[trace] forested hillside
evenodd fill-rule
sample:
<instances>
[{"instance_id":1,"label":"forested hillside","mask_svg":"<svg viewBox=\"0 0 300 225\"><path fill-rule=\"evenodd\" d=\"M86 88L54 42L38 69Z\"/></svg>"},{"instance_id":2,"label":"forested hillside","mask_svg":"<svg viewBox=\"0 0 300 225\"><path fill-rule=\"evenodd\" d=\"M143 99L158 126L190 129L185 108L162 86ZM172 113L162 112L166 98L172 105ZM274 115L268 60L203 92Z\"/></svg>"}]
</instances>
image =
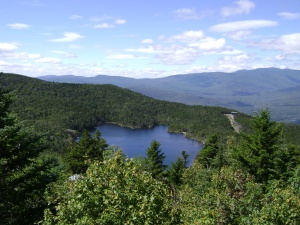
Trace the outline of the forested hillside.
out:
<instances>
[{"instance_id":1,"label":"forested hillside","mask_svg":"<svg viewBox=\"0 0 300 225\"><path fill-rule=\"evenodd\" d=\"M233 134L234 132L228 120L222 113L235 110L220 107L198 106L191 106L183 104L157 100L114 85L72 84L47 82L37 79L15 74L0 73L0 86L14 91L17 97L15 102L12 107L21 119L34 124L37 129L47 131L59 132L63 129L73 129L80 130L94 128L98 123L107 122L111 122L131 127L151 127L158 124L164 124L169 125L169 131L176 132L185 132L187 136L192 137L202 142L208 137L213 134L220 134L224 136ZM291 124L284 124L284 137L293 143L300 145L300 126ZM249 121L250 117L240 112L235 119L242 124L244 130L249 128Z\"/></svg>"},{"instance_id":2,"label":"forested hillside","mask_svg":"<svg viewBox=\"0 0 300 225\"><path fill-rule=\"evenodd\" d=\"M228 120L222 113L230 111L229 109L218 107L192 106L164 101L157 100L142 95L129 90L110 85L75 84L57 83L47 82L36 79L14 74L6 74L2 73L0 76L0 86L13 90L17 96L13 108L22 120L31 121L38 129L47 130L54 130L65 128L80 130L92 128L99 123L106 122L112 122L131 127L151 127L157 124L164 124L169 125L169 130L175 132L186 132L188 136L191 136L201 141L212 134L221 134L228 135L234 133Z\"/></svg>"},{"instance_id":3,"label":"forested hillside","mask_svg":"<svg viewBox=\"0 0 300 225\"><path fill-rule=\"evenodd\" d=\"M300 224L300 147L296 144L299 139L299 126L281 124L271 120L271 112L265 108L251 117L243 114L238 114L235 119L242 125L241 133L234 132L225 114L231 110L217 107L189 106L182 104L157 100L111 85L94 85L62 84L47 82L14 74L0 73L0 207L1 223L10 225L14 224L77 224L82 225L95 224L116 225L131 224L143 225L167 224L171 225L182 224ZM133 127L149 127L159 124L166 124L175 132L185 132L200 140L205 140L205 146L197 155L191 166L187 167L188 155L184 150L179 158L168 167L164 163L165 156L159 142L154 140L146 151L146 157L128 159L121 150L107 144L98 130L93 136L84 128L90 128L101 122L113 122ZM78 142L74 141L73 131L66 129L77 129L82 131L82 137Z\"/></svg>"},{"instance_id":4,"label":"forested hillside","mask_svg":"<svg viewBox=\"0 0 300 225\"><path fill-rule=\"evenodd\" d=\"M299 88L300 82L300 71L298 70L271 68L260 68L252 70L241 70L230 73L220 72L209 72L175 75L161 78L149 79L139 79L100 75L94 77L72 76L43 76L39 79L50 81L72 83L107 84L113 84L118 86L127 88L136 92L158 99L193 105L199 105L220 106L229 108L233 108L242 112L250 114L254 111L268 107L272 112L272 119L279 121L283 121L295 123L300 123L300 115L299 117L300 106L297 100L300 96Z\"/></svg>"}]
</instances>

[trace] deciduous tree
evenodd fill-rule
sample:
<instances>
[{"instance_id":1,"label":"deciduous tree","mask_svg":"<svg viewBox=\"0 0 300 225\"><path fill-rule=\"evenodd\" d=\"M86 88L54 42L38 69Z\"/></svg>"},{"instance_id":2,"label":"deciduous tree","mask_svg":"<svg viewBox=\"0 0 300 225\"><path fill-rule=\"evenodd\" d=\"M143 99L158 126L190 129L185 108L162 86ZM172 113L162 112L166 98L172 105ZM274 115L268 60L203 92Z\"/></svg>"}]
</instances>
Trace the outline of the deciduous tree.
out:
<instances>
[{"instance_id":1,"label":"deciduous tree","mask_svg":"<svg viewBox=\"0 0 300 225\"><path fill-rule=\"evenodd\" d=\"M117 225L130 224L142 225L147 224L180 224L180 217L179 210L173 207L172 194L164 183L158 180L152 178L151 174L144 171L135 163L130 159L123 159L121 152L117 152L112 158L102 161L96 161L92 162L85 174L76 180L66 182L63 187L58 189L58 193L55 199L59 199L60 203L56 206L55 211L46 210L44 224L99 224L108 225L113 224Z\"/></svg>"}]
</instances>

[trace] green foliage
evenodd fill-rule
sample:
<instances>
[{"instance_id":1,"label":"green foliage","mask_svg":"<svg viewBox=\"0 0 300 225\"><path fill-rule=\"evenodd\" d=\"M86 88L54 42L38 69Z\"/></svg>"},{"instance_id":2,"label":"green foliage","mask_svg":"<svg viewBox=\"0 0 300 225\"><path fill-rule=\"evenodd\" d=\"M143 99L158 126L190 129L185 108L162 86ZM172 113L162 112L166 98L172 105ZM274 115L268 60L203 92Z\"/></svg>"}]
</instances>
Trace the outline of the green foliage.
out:
<instances>
[{"instance_id":1,"label":"green foliage","mask_svg":"<svg viewBox=\"0 0 300 225\"><path fill-rule=\"evenodd\" d=\"M287 175L288 175L289 170L296 166L299 161L299 149L291 146L287 147L283 144L282 135L282 125L270 120L270 112L267 110L263 110L253 118L253 127L254 133L250 134L242 134L242 144L239 148L236 155L241 164L241 166L254 175L256 180L259 182L267 183L270 179L279 179Z\"/></svg>"},{"instance_id":2,"label":"green foliage","mask_svg":"<svg viewBox=\"0 0 300 225\"><path fill-rule=\"evenodd\" d=\"M289 143L299 146L300 146L300 140L299 136L300 132L300 125L298 124L294 124L284 123L283 126L283 136L285 140Z\"/></svg>"},{"instance_id":3,"label":"green foliage","mask_svg":"<svg viewBox=\"0 0 300 225\"><path fill-rule=\"evenodd\" d=\"M253 178L248 174L240 170L237 170L231 167L223 167L220 171L212 174L210 182L205 187L200 180L196 181L198 185L187 183L180 193L183 202L181 206L184 213L183 221L187 224L241 224L242 219L250 213L252 208L260 203L256 201L260 196L262 192L260 185L253 182ZM190 172L197 173L194 168L188 168L185 176L191 176ZM195 183L195 179L200 175L196 175L191 183ZM199 195L199 189L202 192ZM204 188L203 192L200 188Z\"/></svg>"},{"instance_id":4,"label":"green foliage","mask_svg":"<svg viewBox=\"0 0 300 225\"><path fill-rule=\"evenodd\" d=\"M44 192L48 184L56 180L56 176L51 169L56 165L56 160L45 156L41 156L42 151L46 149L45 140L43 136L39 135L31 128L25 128L22 124L18 122L16 117L8 111L12 100L11 94L0 89L0 212L2 224L32 224L41 219L43 211L46 206L46 202L44 198Z\"/></svg>"},{"instance_id":5,"label":"green foliage","mask_svg":"<svg viewBox=\"0 0 300 225\"><path fill-rule=\"evenodd\" d=\"M227 165L229 164L228 153L226 148L224 144L222 143L221 142L220 137L216 135L211 135L213 136L209 137L203 149L197 154L196 159L199 163L203 164L205 167L210 168L216 168L220 169L222 166Z\"/></svg>"},{"instance_id":6,"label":"green foliage","mask_svg":"<svg viewBox=\"0 0 300 225\"><path fill-rule=\"evenodd\" d=\"M291 145L285 140L293 140L295 144L299 137L299 127L282 125L270 120L270 111L263 110L253 118L252 129L247 116L240 114L235 118L245 125L241 137L233 133L228 120L221 112L228 110L216 107L190 106L151 99L133 92L110 85L83 85L50 83L17 75L0 73L0 87L14 88L19 96L14 104L11 95L8 91L0 91L0 205L1 223L10 224L32 224L40 220L42 211L47 207L43 192L50 182L56 179L55 160L48 157L49 152L41 154L43 150L47 148L46 143L59 153L72 172L81 175L63 179L49 190L49 205L44 214L44 224L178 224L183 220L184 224L298 224L300 212L299 196L300 192L300 147ZM83 129L93 127L100 122L113 122L132 127L151 127L157 124L169 125L169 131L182 132L199 140L206 140L206 144L191 166L187 168L188 155L183 150L181 158L174 162L167 172L163 163L165 156L158 141L153 141L147 151L147 158L127 159L113 146L109 147L99 131L93 136ZM39 130L50 130L47 137L39 135L31 128L26 129L24 125L34 125ZM78 143L72 141L75 135L71 129L83 130L83 136ZM19 117L26 120L24 124L20 123L8 109L13 102L13 109ZM66 153L65 145L74 142ZM167 186L165 176L167 174L171 185Z\"/></svg>"},{"instance_id":7,"label":"green foliage","mask_svg":"<svg viewBox=\"0 0 300 225\"><path fill-rule=\"evenodd\" d=\"M211 167L213 159L217 156L218 153L220 148L219 143L219 139L217 135L212 135L212 136L208 138L203 148L198 154L196 158L198 162L206 166L207 167Z\"/></svg>"},{"instance_id":8,"label":"green foliage","mask_svg":"<svg viewBox=\"0 0 300 225\"><path fill-rule=\"evenodd\" d=\"M293 174L293 175L289 178L288 183L291 188L295 194L298 194L296 195L300 196L300 165L299 165L294 169Z\"/></svg>"},{"instance_id":9,"label":"green foliage","mask_svg":"<svg viewBox=\"0 0 300 225\"><path fill-rule=\"evenodd\" d=\"M181 153L182 157L178 157L176 161L174 163L173 161L171 165L168 169L167 174L169 181L173 184L177 186L181 185L183 182L183 174L185 170L187 167L188 160L187 160L190 155L185 151L183 150Z\"/></svg>"},{"instance_id":10,"label":"green foliage","mask_svg":"<svg viewBox=\"0 0 300 225\"><path fill-rule=\"evenodd\" d=\"M173 164L171 166L168 170L168 177L172 184L178 185L182 184L182 178L185 168L186 170L184 159L183 159L180 157L178 157L176 161L171 163Z\"/></svg>"},{"instance_id":11,"label":"green foliage","mask_svg":"<svg viewBox=\"0 0 300 225\"><path fill-rule=\"evenodd\" d=\"M189 168L184 171L182 178L183 184L180 189L182 190L183 195L193 192L194 193L189 196L193 199L195 199L205 194L208 190L211 185L211 178L214 172L213 170L205 168L203 165L197 162L194 162ZM193 197L191 196L194 195Z\"/></svg>"},{"instance_id":12,"label":"green foliage","mask_svg":"<svg viewBox=\"0 0 300 225\"><path fill-rule=\"evenodd\" d=\"M183 219L186 224L269 224L299 224L300 214L300 200L299 195L295 194L290 187L284 188L280 187L278 182L270 183L268 191L264 193L262 185L255 182L252 176L242 171L229 167L223 167L220 172L213 174L210 186L206 192L202 195L198 195L191 187L185 187L181 193L183 202L182 209L185 213Z\"/></svg>"},{"instance_id":13,"label":"green foliage","mask_svg":"<svg viewBox=\"0 0 300 225\"><path fill-rule=\"evenodd\" d=\"M103 158L103 152L107 149L108 145L105 139L101 138L101 134L99 130L96 131L93 137L91 136L89 131L85 130L84 130L81 138L78 143L75 142L69 149L66 156L65 161L73 174L80 174L85 173L88 167L87 162L89 160L102 160Z\"/></svg>"},{"instance_id":14,"label":"green foliage","mask_svg":"<svg viewBox=\"0 0 300 225\"><path fill-rule=\"evenodd\" d=\"M181 152L182 157L184 161L184 167L187 168L188 166L188 159L190 155L184 150Z\"/></svg>"},{"instance_id":15,"label":"green foliage","mask_svg":"<svg viewBox=\"0 0 300 225\"><path fill-rule=\"evenodd\" d=\"M166 157L160 148L160 144L158 141L154 140L151 142L151 146L147 149L147 157L145 163L146 171L147 171L151 173L153 178L161 178L164 176L165 170L168 167L162 163Z\"/></svg>"},{"instance_id":16,"label":"green foliage","mask_svg":"<svg viewBox=\"0 0 300 225\"><path fill-rule=\"evenodd\" d=\"M171 193L163 183L155 179L148 173L143 171L131 160L125 159L121 156L121 152L117 152L111 159L101 162L95 161L89 167L85 175L76 180L66 182L62 188L58 192L53 201L59 202L56 206L54 212L49 209L45 211L44 224L108 224L144 224L180 224L179 210L174 207Z\"/></svg>"},{"instance_id":17,"label":"green foliage","mask_svg":"<svg viewBox=\"0 0 300 225\"><path fill-rule=\"evenodd\" d=\"M270 121L270 114L268 110L263 110L257 116L253 118L253 132L248 134L242 134L241 144L231 136L223 143L215 136L211 137L204 148L199 154L191 167L185 170L183 177L183 184L180 188L181 207L184 213L183 220L185 224L299 224L300 199L299 164L300 157L298 148L294 146L287 144L281 135L281 124ZM220 160L220 152L222 157L225 160Z\"/></svg>"},{"instance_id":18,"label":"green foliage","mask_svg":"<svg viewBox=\"0 0 300 225\"><path fill-rule=\"evenodd\" d=\"M260 201L262 207L253 209L251 214L244 219L244 224L288 224L295 225L299 224L300 218L300 198L298 194L294 194L291 187L284 188L280 187L278 181L269 184L269 191L262 197Z\"/></svg>"}]
</instances>

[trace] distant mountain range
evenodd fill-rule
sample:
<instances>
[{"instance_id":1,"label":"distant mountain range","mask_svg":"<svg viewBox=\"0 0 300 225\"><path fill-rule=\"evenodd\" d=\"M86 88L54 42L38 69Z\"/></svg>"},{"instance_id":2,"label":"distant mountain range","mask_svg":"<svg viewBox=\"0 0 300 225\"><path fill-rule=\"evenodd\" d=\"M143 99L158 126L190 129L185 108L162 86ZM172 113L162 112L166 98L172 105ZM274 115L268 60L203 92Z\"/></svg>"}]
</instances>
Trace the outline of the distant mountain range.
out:
<instances>
[{"instance_id":1,"label":"distant mountain range","mask_svg":"<svg viewBox=\"0 0 300 225\"><path fill-rule=\"evenodd\" d=\"M262 68L253 70L242 70L230 73L218 72L214 72L174 75L162 78L150 79L138 79L115 76L100 75L93 77L76 76L70 75L60 76L50 75L38 77L41 79L47 81L69 83L106 84L112 84L132 90L157 99L194 105L222 106L250 114L254 111L258 111L261 108L270 108L274 120L287 122L300 123L300 70L281 69L273 68Z\"/></svg>"}]
</instances>

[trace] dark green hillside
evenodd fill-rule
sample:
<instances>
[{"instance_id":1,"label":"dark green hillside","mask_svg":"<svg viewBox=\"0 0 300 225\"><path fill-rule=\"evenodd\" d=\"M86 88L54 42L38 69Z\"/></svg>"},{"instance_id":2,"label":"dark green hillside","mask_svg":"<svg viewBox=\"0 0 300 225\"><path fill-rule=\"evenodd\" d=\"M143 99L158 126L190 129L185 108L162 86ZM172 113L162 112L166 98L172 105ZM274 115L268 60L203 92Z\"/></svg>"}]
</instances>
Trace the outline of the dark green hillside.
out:
<instances>
[{"instance_id":1,"label":"dark green hillside","mask_svg":"<svg viewBox=\"0 0 300 225\"><path fill-rule=\"evenodd\" d=\"M157 124L168 124L170 131L177 132L185 132L189 135L199 140L203 140L207 137L213 134L218 134L229 135L234 133L228 120L221 112L229 110L220 107L190 106L178 103L173 103L165 101L157 100L142 95L129 90L110 85L72 84L47 82L36 79L14 74L0 73L0 86L14 90L17 96L16 102L13 106L13 110L18 113L19 119L34 123L38 129L45 130L56 131L67 128L81 130L85 128L92 128L99 123L106 122L111 122L133 127L151 127Z\"/></svg>"},{"instance_id":2,"label":"dark green hillside","mask_svg":"<svg viewBox=\"0 0 300 225\"><path fill-rule=\"evenodd\" d=\"M300 107L298 100L300 97L299 87L300 81L300 71L296 70L272 68L262 68L251 70L242 70L230 73L218 72L208 72L189 74L176 75L167 77L152 79L139 79L101 75L93 77L71 76L44 76L39 78L43 80L70 83L108 84L112 84L132 90L157 99L193 105L199 105L220 106L228 108L233 108L239 111L249 114L262 108L269 108L272 112L272 119L278 121L295 122L300 121L299 111Z\"/></svg>"}]
</instances>

